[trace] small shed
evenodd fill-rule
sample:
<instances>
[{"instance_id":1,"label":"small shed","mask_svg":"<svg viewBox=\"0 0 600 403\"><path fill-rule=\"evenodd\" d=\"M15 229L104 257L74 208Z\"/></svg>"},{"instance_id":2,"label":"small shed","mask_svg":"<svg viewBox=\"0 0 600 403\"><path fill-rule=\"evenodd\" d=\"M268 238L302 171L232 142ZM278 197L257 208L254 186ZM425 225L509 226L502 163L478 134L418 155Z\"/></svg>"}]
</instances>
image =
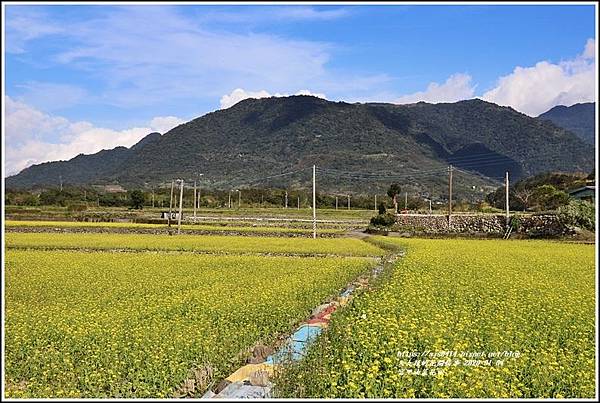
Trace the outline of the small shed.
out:
<instances>
[{"instance_id":1,"label":"small shed","mask_svg":"<svg viewBox=\"0 0 600 403\"><path fill-rule=\"evenodd\" d=\"M178 220L179 216L179 214L180 213L172 211L171 214L170 219L173 220ZM164 219L169 219L169 213L168 211L164 211L162 212L161 213L161 218Z\"/></svg>"},{"instance_id":2,"label":"small shed","mask_svg":"<svg viewBox=\"0 0 600 403\"><path fill-rule=\"evenodd\" d=\"M589 201L593 203L595 199L595 186L585 186L569 191L569 193L570 197L576 199Z\"/></svg>"}]
</instances>

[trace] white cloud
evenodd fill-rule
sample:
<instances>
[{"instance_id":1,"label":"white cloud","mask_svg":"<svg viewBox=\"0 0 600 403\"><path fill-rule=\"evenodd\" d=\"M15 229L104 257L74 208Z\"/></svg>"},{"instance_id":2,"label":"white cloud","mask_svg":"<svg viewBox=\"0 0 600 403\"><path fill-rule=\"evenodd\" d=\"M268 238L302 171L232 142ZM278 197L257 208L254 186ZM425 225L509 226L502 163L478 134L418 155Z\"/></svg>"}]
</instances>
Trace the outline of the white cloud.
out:
<instances>
[{"instance_id":1,"label":"white cloud","mask_svg":"<svg viewBox=\"0 0 600 403\"><path fill-rule=\"evenodd\" d=\"M284 6L286 7L281 7L272 12L272 17L288 20L329 20L336 19L348 16L350 13L348 8L342 8L323 10L312 7L300 6Z\"/></svg>"},{"instance_id":2,"label":"white cloud","mask_svg":"<svg viewBox=\"0 0 600 403\"><path fill-rule=\"evenodd\" d=\"M98 101L120 107L136 107L186 99L197 99L199 94L208 97L216 97L235 87L231 82L240 82L253 87L273 87L287 90L291 83L309 83L313 80L333 78L326 71L324 66L329 59L330 45L322 42L289 39L273 35L252 33L242 34L227 32L222 29L209 30L175 8L162 6L133 6L116 8L96 18L74 23L65 23L65 30L59 34L73 45L59 49L47 58L47 62L87 71L91 78L106 83L98 96Z\"/></svg>"},{"instance_id":3,"label":"white cloud","mask_svg":"<svg viewBox=\"0 0 600 403\"><path fill-rule=\"evenodd\" d=\"M150 122L150 126L152 130L163 134L167 132L175 127L180 125L186 122L186 121L177 117L173 116L167 116L163 117L157 117L153 118Z\"/></svg>"},{"instance_id":4,"label":"white cloud","mask_svg":"<svg viewBox=\"0 0 600 403\"><path fill-rule=\"evenodd\" d=\"M596 52L595 39L590 37L586 43L583 55L584 58L589 59L595 59Z\"/></svg>"},{"instance_id":5,"label":"white cloud","mask_svg":"<svg viewBox=\"0 0 600 403\"><path fill-rule=\"evenodd\" d=\"M519 111L531 116L536 116L558 105L570 106L576 103L595 101L596 74L595 51L595 39L589 39L582 54L571 60L562 61L556 64L546 61L541 61L532 67L516 67L512 73L499 79L495 88L483 94L482 99L505 106L510 106Z\"/></svg>"},{"instance_id":6,"label":"white cloud","mask_svg":"<svg viewBox=\"0 0 600 403\"><path fill-rule=\"evenodd\" d=\"M185 13L181 8L165 6L122 6L109 9L90 18L62 21L59 32L46 29L57 17L42 14L29 18L27 13L22 12L20 26L48 33L56 42L66 44L52 47L44 58L35 60L42 67L63 67L84 72L98 86L93 102L123 108L145 107L172 102L193 102L201 98L217 100L233 88L275 88L281 92L292 93L298 88L318 88L328 94L361 96L388 85L392 79L387 74L355 74L330 68L328 63L337 47L331 43L312 40L299 40L288 36L260 33L255 30L240 34L239 23L211 25L202 23L214 19L208 12ZM342 17L351 11L345 8L290 7L272 8L269 19L324 20ZM37 36L30 38L23 34L16 40L25 51L29 49L28 44L44 38ZM245 13L231 13L233 17Z\"/></svg>"},{"instance_id":7,"label":"white cloud","mask_svg":"<svg viewBox=\"0 0 600 403\"><path fill-rule=\"evenodd\" d=\"M237 88L230 93L222 96L220 102L221 109L226 109L245 99L252 98L257 99L262 98L271 97L271 94L264 90L254 92L252 91L246 91L240 88Z\"/></svg>"},{"instance_id":8,"label":"white cloud","mask_svg":"<svg viewBox=\"0 0 600 403\"><path fill-rule=\"evenodd\" d=\"M301 90L297 92L293 95L303 95L312 96L320 98L326 99L326 98L325 94L321 93L314 93L308 90ZM286 96L288 95L283 95Z\"/></svg>"},{"instance_id":9,"label":"white cloud","mask_svg":"<svg viewBox=\"0 0 600 403\"><path fill-rule=\"evenodd\" d=\"M5 96L5 107L6 111L5 128L6 137L5 170L9 175L18 172L28 166L42 162L69 159L81 153L89 154L119 146L130 147L153 131L163 132L184 121L174 116L158 117L151 120L147 127L135 127L119 131L105 128L96 127L87 121L72 122L62 117L46 114L22 102L14 100L10 96Z\"/></svg>"},{"instance_id":10,"label":"white cloud","mask_svg":"<svg viewBox=\"0 0 600 403\"><path fill-rule=\"evenodd\" d=\"M271 94L265 90L255 91L247 91L241 88L237 88L230 93L222 96L220 100L221 109L226 109L245 99L252 98L256 99L270 97L279 97L288 96L291 94L283 94L279 93ZM325 99L326 98L325 94L319 93L314 93L308 90L300 90L293 95L310 95L321 98Z\"/></svg>"},{"instance_id":11,"label":"white cloud","mask_svg":"<svg viewBox=\"0 0 600 403\"><path fill-rule=\"evenodd\" d=\"M40 13L34 8L30 7L24 8L16 6L7 5L5 9L6 13L5 22L6 20L6 49L8 53L13 53L17 54L25 52L25 46L27 42L38 38L63 32L64 28L58 24L49 21Z\"/></svg>"},{"instance_id":12,"label":"white cloud","mask_svg":"<svg viewBox=\"0 0 600 403\"><path fill-rule=\"evenodd\" d=\"M349 8L326 9L297 5L295 6L276 6L274 7L264 6L259 9L249 9L242 12L214 11L202 13L197 16L200 20L206 23L242 23L246 24L279 21L284 21L287 23L295 21L327 21L342 18L351 14Z\"/></svg>"},{"instance_id":13,"label":"white cloud","mask_svg":"<svg viewBox=\"0 0 600 403\"><path fill-rule=\"evenodd\" d=\"M472 98L474 96L475 86L471 84L472 78L467 74L458 73L450 76L442 85L435 82L430 83L425 91L418 92L411 94L402 96L392 102L402 104L413 103L421 101L433 103L450 102L455 102L460 100Z\"/></svg>"}]
</instances>

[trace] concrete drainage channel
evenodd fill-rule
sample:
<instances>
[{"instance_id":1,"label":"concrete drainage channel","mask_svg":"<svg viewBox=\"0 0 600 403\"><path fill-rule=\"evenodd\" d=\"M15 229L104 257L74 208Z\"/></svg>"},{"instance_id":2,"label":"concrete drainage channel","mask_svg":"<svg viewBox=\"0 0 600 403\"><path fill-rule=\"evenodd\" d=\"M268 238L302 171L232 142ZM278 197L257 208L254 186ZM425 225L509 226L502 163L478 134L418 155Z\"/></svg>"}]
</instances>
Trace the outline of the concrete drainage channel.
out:
<instances>
[{"instance_id":1,"label":"concrete drainage channel","mask_svg":"<svg viewBox=\"0 0 600 403\"><path fill-rule=\"evenodd\" d=\"M403 253L395 253L382 258L378 265L373 268L369 277L361 277L349 285L333 301L319 306L314 309L310 318L302 323L282 344L277 350L265 357L265 349L254 349L252 358L249 363L238 369L218 384L214 390L209 390L201 397L205 399L212 398L238 399L272 398L273 384L271 380L276 368L282 364L301 360L305 355L310 344L327 328L332 313L348 304L357 290L363 289L368 286L369 280L379 277L386 267L393 264Z\"/></svg>"}]
</instances>

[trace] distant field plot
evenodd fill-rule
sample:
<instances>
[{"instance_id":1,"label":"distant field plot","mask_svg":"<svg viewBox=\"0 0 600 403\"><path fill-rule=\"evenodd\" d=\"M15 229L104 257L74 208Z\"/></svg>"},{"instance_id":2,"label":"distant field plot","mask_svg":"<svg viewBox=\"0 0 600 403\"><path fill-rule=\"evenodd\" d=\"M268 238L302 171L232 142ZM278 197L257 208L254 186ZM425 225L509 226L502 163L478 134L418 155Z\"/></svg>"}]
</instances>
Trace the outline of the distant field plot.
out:
<instances>
[{"instance_id":1,"label":"distant field plot","mask_svg":"<svg viewBox=\"0 0 600 403\"><path fill-rule=\"evenodd\" d=\"M246 217L250 216L259 217L263 216L278 217L292 217L310 219L312 218L312 210L304 208L300 209L290 208L286 209L282 208L242 208L238 209L199 209L197 212L198 215L214 215L237 216ZM353 209L349 210L345 208L334 209L328 208L317 208L317 217L320 219L335 219L358 220L369 220L376 212L372 210ZM191 210L186 209L189 217ZM340 206L343 204L340 201Z\"/></svg>"},{"instance_id":2,"label":"distant field plot","mask_svg":"<svg viewBox=\"0 0 600 403\"><path fill-rule=\"evenodd\" d=\"M304 225L305 229L297 225L291 226L282 223L267 225L261 223L262 226L252 225L252 222L205 222L194 224L182 224L181 229L185 230L212 232L253 233L296 234L312 235L312 227L308 229L308 225ZM21 221L12 220L4 222L8 231L12 228L24 229L29 228L39 229L44 228L87 229L128 229L165 230L169 229L168 225L162 224L130 223L124 222L95 222L73 221ZM343 233L344 229L330 228L319 228L318 233L334 235ZM174 230L178 227L173 224L170 229Z\"/></svg>"},{"instance_id":3,"label":"distant field plot","mask_svg":"<svg viewBox=\"0 0 600 403\"><path fill-rule=\"evenodd\" d=\"M80 233L76 234L64 233L49 234L45 233L5 233L5 244L9 247L32 248L60 248L106 250L110 249L153 250L167 250L224 253L268 253L291 254L320 254L350 256L377 256L385 254L383 250L369 243L356 239L322 239L288 238L214 236L180 235L175 236L147 234L114 234Z\"/></svg>"},{"instance_id":4,"label":"distant field plot","mask_svg":"<svg viewBox=\"0 0 600 403\"><path fill-rule=\"evenodd\" d=\"M307 258L178 254L8 250L6 256L5 298L6 396L11 397L153 397L170 396L194 368L212 368L212 381L221 379L242 363L239 353L258 342L270 343L277 333L289 331L293 325L308 316L312 308L373 265L372 258Z\"/></svg>"},{"instance_id":5,"label":"distant field plot","mask_svg":"<svg viewBox=\"0 0 600 403\"><path fill-rule=\"evenodd\" d=\"M432 240L379 238L381 242L399 244L407 248L406 257L400 260L389 281L376 291L355 298L351 307L333 319L330 328L299 365L290 367L276 383L281 396L314 397L483 398L593 398L595 394L595 273L594 246L544 241ZM469 359L483 361L499 351L501 355L492 359L492 364L469 362ZM455 351L457 355L429 355ZM450 359L450 366L438 364ZM417 353L416 357L403 355Z\"/></svg>"},{"instance_id":6,"label":"distant field plot","mask_svg":"<svg viewBox=\"0 0 600 403\"><path fill-rule=\"evenodd\" d=\"M168 211L168 208L153 208L147 207L142 210L132 210L121 207L98 207L90 206L85 211L77 212L70 211L64 207L43 206L37 207L7 206L5 213L9 216L38 220L45 219L42 217L66 219L74 217L89 217L100 218L108 221L112 218L158 218L163 211ZM304 208L300 209L290 208L243 208L199 208L196 215L216 218L223 217L258 218L279 218L312 219L312 210ZM340 220L368 222L371 217L377 213L373 210L345 209L317 208L317 218L323 220ZM185 207L183 217L192 217L193 210Z\"/></svg>"}]
</instances>

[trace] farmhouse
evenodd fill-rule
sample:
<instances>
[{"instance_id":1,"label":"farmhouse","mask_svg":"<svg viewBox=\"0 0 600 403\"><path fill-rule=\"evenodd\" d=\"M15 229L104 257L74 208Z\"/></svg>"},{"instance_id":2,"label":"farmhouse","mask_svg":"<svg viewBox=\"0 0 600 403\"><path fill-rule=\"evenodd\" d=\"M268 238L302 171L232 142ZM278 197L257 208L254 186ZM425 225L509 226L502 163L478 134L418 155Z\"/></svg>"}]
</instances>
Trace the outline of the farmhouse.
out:
<instances>
[{"instance_id":1,"label":"farmhouse","mask_svg":"<svg viewBox=\"0 0 600 403\"><path fill-rule=\"evenodd\" d=\"M570 191L569 193L570 197L576 199L589 201L593 203L594 203L595 197L595 186L583 186L585 187L578 188Z\"/></svg>"}]
</instances>

